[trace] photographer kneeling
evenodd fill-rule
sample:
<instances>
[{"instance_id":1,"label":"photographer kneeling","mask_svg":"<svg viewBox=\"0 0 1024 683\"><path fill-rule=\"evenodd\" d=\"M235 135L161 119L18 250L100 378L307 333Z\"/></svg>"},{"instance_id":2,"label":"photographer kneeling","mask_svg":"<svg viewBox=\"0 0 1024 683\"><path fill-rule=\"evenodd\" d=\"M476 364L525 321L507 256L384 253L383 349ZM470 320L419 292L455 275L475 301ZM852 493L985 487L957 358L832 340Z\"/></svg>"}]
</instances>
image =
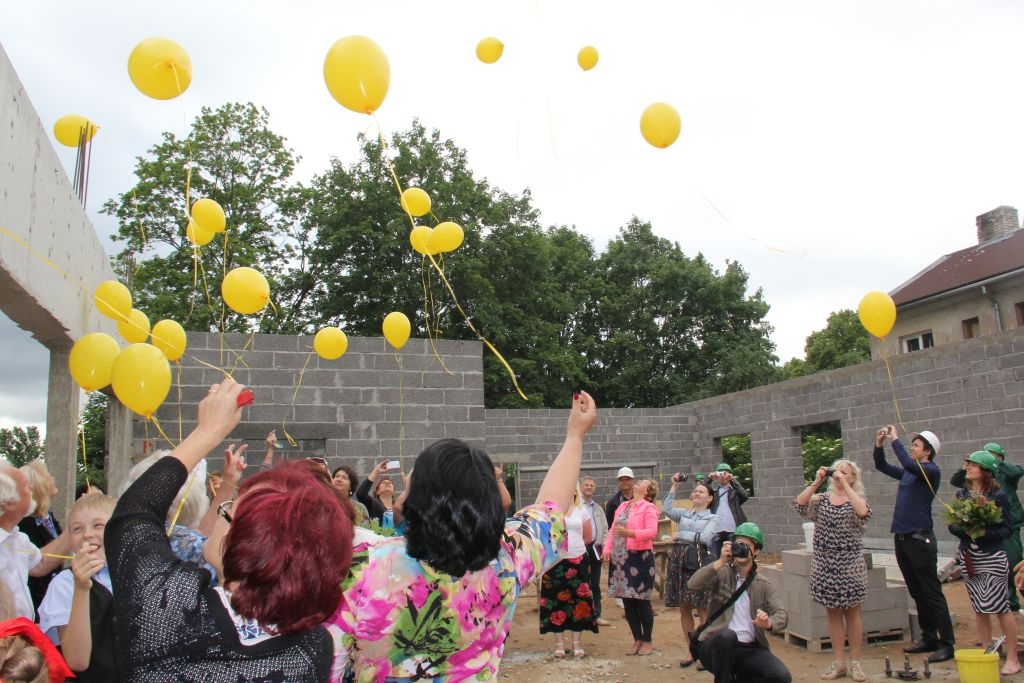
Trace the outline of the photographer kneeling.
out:
<instances>
[{"instance_id":1,"label":"photographer kneeling","mask_svg":"<svg viewBox=\"0 0 1024 683\"><path fill-rule=\"evenodd\" d=\"M730 540L723 544L721 555L714 563L698 570L687 583L691 591L710 591L708 610L711 614L710 623L701 631L699 658L705 669L713 673L715 683L730 683L735 679L747 682L790 683L793 677L783 663L771 653L765 630L783 630L788 622L788 614L779 604L773 586L757 574L756 556L763 544L763 534L757 525L746 522L739 525Z\"/></svg>"}]
</instances>

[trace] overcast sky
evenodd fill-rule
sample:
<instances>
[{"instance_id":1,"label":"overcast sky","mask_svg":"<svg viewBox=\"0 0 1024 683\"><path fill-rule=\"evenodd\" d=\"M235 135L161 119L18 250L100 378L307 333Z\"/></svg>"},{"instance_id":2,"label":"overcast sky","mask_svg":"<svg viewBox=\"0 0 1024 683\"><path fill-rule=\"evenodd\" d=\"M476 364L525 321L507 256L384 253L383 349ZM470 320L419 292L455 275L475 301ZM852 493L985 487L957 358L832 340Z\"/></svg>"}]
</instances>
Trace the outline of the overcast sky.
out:
<instances>
[{"instance_id":1,"label":"overcast sky","mask_svg":"<svg viewBox=\"0 0 1024 683\"><path fill-rule=\"evenodd\" d=\"M95 214L101 202L132 187L134 159L158 141L162 130L184 136L201 107L248 100L269 109L271 125L303 159L297 177L304 181L326 169L331 156L353 162L358 132L377 133L372 121L333 102L322 80L323 58L334 41L348 35L363 34L380 43L391 63L391 88L377 116L385 134L407 129L414 116L466 150L474 173L510 193L530 189L544 225L573 225L602 248L634 214L652 223L657 234L677 242L688 255L703 254L720 270L733 259L749 272L751 289L763 289L780 360L802 355L806 335L825 326L829 312L855 306L872 289L891 290L939 256L975 243L974 217L1003 203L1024 208L1024 139L1020 36L1024 35L1024 3L1017 0L755 0L612 2L573 0L493 3L436 0L432 2L260 1L98 2L89 4L56 1L0 3L0 40L47 130L60 115L79 112L103 126L94 143L88 208L103 240L116 230L108 217ZM43 421L47 353L6 320L0 327L0 425ZM193 84L183 96L169 101L148 100L127 79L126 58L137 41L153 36L169 37L184 46L193 63ZM650 147L639 134L639 113L655 100L672 103L682 115L683 133L666 151ZM485 66L474 57L475 44L486 35L500 38L507 46L500 62ZM589 43L601 54L597 68L585 73L576 65L576 52ZM73 166L74 150L58 147L66 169Z\"/></svg>"}]
</instances>

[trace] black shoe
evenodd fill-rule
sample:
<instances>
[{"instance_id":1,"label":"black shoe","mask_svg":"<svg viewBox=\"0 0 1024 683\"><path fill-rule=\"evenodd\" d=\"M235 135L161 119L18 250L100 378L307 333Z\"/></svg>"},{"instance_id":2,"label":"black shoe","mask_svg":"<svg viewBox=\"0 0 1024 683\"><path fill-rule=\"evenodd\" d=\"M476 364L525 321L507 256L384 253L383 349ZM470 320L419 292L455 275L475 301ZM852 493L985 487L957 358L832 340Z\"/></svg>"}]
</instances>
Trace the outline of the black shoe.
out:
<instances>
[{"instance_id":1,"label":"black shoe","mask_svg":"<svg viewBox=\"0 0 1024 683\"><path fill-rule=\"evenodd\" d=\"M927 659L927 663L938 663L947 661L954 658L954 650L949 644L941 644Z\"/></svg>"},{"instance_id":2,"label":"black shoe","mask_svg":"<svg viewBox=\"0 0 1024 683\"><path fill-rule=\"evenodd\" d=\"M936 652L939 648L939 644L937 641L923 640L903 649L904 653L912 654L928 652Z\"/></svg>"}]
</instances>

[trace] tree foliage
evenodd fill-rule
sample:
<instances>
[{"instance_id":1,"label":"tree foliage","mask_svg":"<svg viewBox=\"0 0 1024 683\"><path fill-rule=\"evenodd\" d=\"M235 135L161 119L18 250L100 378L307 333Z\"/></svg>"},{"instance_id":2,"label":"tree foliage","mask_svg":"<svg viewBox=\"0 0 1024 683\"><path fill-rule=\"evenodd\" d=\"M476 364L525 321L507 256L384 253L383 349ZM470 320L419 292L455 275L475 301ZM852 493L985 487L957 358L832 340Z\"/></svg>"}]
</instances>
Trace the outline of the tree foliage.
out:
<instances>
[{"instance_id":1,"label":"tree foliage","mask_svg":"<svg viewBox=\"0 0 1024 683\"><path fill-rule=\"evenodd\" d=\"M32 425L25 427L16 426L9 428L0 428L0 456L4 457L13 467L20 467L33 459L43 458L45 454L44 445L41 439L38 427Z\"/></svg>"},{"instance_id":2,"label":"tree foliage","mask_svg":"<svg viewBox=\"0 0 1024 683\"><path fill-rule=\"evenodd\" d=\"M841 429L839 422L829 422L802 428L801 435L804 477L806 483L810 484L815 478L817 472L820 467L829 467L837 460L843 458L843 451Z\"/></svg>"},{"instance_id":3,"label":"tree foliage","mask_svg":"<svg viewBox=\"0 0 1024 683\"><path fill-rule=\"evenodd\" d=\"M783 366L780 373L782 379L788 379L865 362L871 359L869 334L863 327L856 312L848 309L830 313L825 328L811 333L806 339L805 350L806 360L793 358Z\"/></svg>"},{"instance_id":4,"label":"tree foliage","mask_svg":"<svg viewBox=\"0 0 1024 683\"><path fill-rule=\"evenodd\" d=\"M105 480L106 432L108 397L100 391L90 392L80 417L77 450L76 483L80 485L84 482L87 474L90 484L105 489ZM83 440L85 445L85 457L81 456Z\"/></svg>"},{"instance_id":5,"label":"tree foliage","mask_svg":"<svg viewBox=\"0 0 1024 683\"><path fill-rule=\"evenodd\" d=\"M722 437L721 442L723 461L731 467L733 475L751 496L755 496L752 467L751 450L751 440L749 434L737 435Z\"/></svg>"}]
</instances>

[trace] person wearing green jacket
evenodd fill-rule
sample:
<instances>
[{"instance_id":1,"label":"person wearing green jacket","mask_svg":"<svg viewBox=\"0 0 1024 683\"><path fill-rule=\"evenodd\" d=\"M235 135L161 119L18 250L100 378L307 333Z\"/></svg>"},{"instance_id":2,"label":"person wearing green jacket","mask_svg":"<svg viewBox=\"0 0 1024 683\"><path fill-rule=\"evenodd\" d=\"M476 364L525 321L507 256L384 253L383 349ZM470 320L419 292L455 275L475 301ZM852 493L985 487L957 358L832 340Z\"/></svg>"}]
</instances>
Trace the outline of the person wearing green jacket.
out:
<instances>
[{"instance_id":1,"label":"person wearing green jacket","mask_svg":"<svg viewBox=\"0 0 1024 683\"><path fill-rule=\"evenodd\" d=\"M1012 531L1010 537L1004 540L1003 545L1011 569L1024 558L1024 548L1021 541L1020 530L1024 523L1024 508L1018 495L1018 485L1024 473L1024 467L1005 462L1005 450L997 443L991 442L984 445L984 450L995 456L998 462L998 469L995 474L996 479L1008 497L1010 520ZM1009 578L1010 607L1013 612L1020 610L1020 603L1015 585L1013 571ZM959 488L965 485L965 470L959 469L952 477L950 482L952 486Z\"/></svg>"}]
</instances>

